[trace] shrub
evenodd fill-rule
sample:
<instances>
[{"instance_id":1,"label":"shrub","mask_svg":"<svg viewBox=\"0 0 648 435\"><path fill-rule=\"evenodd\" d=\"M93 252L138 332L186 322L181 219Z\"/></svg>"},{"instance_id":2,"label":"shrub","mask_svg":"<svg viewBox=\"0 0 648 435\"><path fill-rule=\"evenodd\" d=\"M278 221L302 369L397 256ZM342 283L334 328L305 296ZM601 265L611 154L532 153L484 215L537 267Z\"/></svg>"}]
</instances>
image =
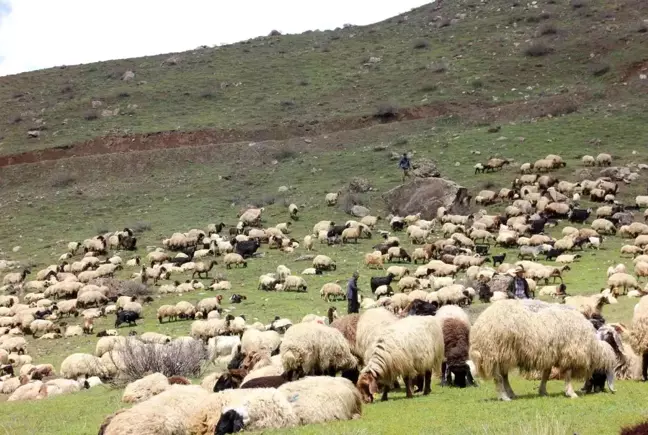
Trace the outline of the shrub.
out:
<instances>
[{"instance_id":1,"label":"shrub","mask_svg":"<svg viewBox=\"0 0 648 435\"><path fill-rule=\"evenodd\" d=\"M422 39L415 41L415 42L413 46L416 49L425 49L429 47L429 43L427 40Z\"/></svg>"},{"instance_id":2,"label":"shrub","mask_svg":"<svg viewBox=\"0 0 648 435\"><path fill-rule=\"evenodd\" d=\"M130 93L129 93L125 91L121 91L123 92L119 92L118 95L119 98L126 98L130 97Z\"/></svg>"},{"instance_id":3,"label":"shrub","mask_svg":"<svg viewBox=\"0 0 648 435\"><path fill-rule=\"evenodd\" d=\"M84 119L88 121L90 121L95 120L99 118L99 113L95 110L89 110L84 113Z\"/></svg>"},{"instance_id":4,"label":"shrub","mask_svg":"<svg viewBox=\"0 0 648 435\"><path fill-rule=\"evenodd\" d=\"M604 75L608 72L610 71L610 67L608 64L602 63L596 63L598 64L593 64L589 66L589 70L592 75L596 77Z\"/></svg>"},{"instance_id":5,"label":"shrub","mask_svg":"<svg viewBox=\"0 0 648 435\"><path fill-rule=\"evenodd\" d=\"M437 23L437 27L440 28L442 28L450 26L451 22L450 19L442 19Z\"/></svg>"},{"instance_id":6,"label":"shrub","mask_svg":"<svg viewBox=\"0 0 648 435\"><path fill-rule=\"evenodd\" d=\"M363 206L365 202L363 196L357 193L343 193L338 199L338 205L341 210L350 215L353 206L358 205Z\"/></svg>"},{"instance_id":7,"label":"shrub","mask_svg":"<svg viewBox=\"0 0 648 435\"><path fill-rule=\"evenodd\" d=\"M408 139L404 137L400 137L402 138L398 138L394 143L395 146L402 146L408 144Z\"/></svg>"},{"instance_id":8,"label":"shrub","mask_svg":"<svg viewBox=\"0 0 648 435\"><path fill-rule=\"evenodd\" d=\"M575 102L568 100L562 100L564 101L559 101L546 108L545 113L546 115L550 115L554 117L570 114L575 112L578 110L578 106Z\"/></svg>"},{"instance_id":9,"label":"shrub","mask_svg":"<svg viewBox=\"0 0 648 435\"><path fill-rule=\"evenodd\" d=\"M141 221L138 221L133 224L128 226L128 228L132 229L134 232L138 233L142 233L146 231L150 231L152 228L150 223Z\"/></svg>"},{"instance_id":10,"label":"shrub","mask_svg":"<svg viewBox=\"0 0 648 435\"><path fill-rule=\"evenodd\" d=\"M272 155L274 159L280 162L285 161L291 160L297 157L298 153L296 151L288 149L282 149L273 153Z\"/></svg>"},{"instance_id":11,"label":"shrub","mask_svg":"<svg viewBox=\"0 0 648 435\"><path fill-rule=\"evenodd\" d=\"M273 37L271 36L280 36L283 34L280 31L276 30L272 30L269 35L269 36Z\"/></svg>"},{"instance_id":12,"label":"shrub","mask_svg":"<svg viewBox=\"0 0 648 435\"><path fill-rule=\"evenodd\" d=\"M586 4L585 0L571 0L571 4L572 8L577 9L586 6Z\"/></svg>"},{"instance_id":13,"label":"shrub","mask_svg":"<svg viewBox=\"0 0 648 435\"><path fill-rule=\"evenodd\" d=\"M637 32L640 33L644 33L648 32L648 24L642 22L638 25L637 30Z\"/></svg>"},{"instance_id":14,"label":"shrub","mask_svg":"<svg viewBox=\"0 0 648 435\"><path fill-rule=\"evenodd\" d=\"M541 57L549 54L553 52L552 48L541 42L534 42L525 49L525 54L530 57Z\"/></svg>"},{"instance_id":15,"label":"shrub","mask_svg":"<svg viewBox=\"0 0 648 435\"><path fill-rule=\"evenodd\" d=\"M68 85L66 85L61 89L61 93L64 94L71 93L73 90L72 86Z\"/></svg>"},{"instance_id":16,"label":"shrub","mask_svg":"<svg viewBox=\"0 0 648 435\"><path fill-rule=\"evenodd\" d=\"M255 207L259 208L275 204L277 199L274 195L272 195L268 194L257 200L251 201L252 205L256 206Z\"/></svg>"},{"instance_id":17,"label":"shrub","mask_svg":"<svg viewBox=\"0 0 648 435\"><path fill-rule=\"evenodd\" d=\"M375 114L374 112L374 117L381 119L386 120L392 119L396 117L398 113L398 108L396 105L389 103L381 103L377 108Z\"/></svg>"},{"instance_id":18,"label":"shrub","mask_svg":"<svg viewBox=\"0 0 648 435\"><path fill-rule=\"evenodd\" d=\"M298 81L298 85L303 86L308 86L310 84L307 79L303 79Z\"/></svg>"},{"instance_id":19,"label":"shrub","mask_svg":"<svg viewBox=\"0 0 648 435\"><path fill-rule=\"evenodd\" d=\"M551 23L546 23L542 25L541 25L538 30L538 34L541 36L548 35L552 35L557 33L557 28Z\"/></svg>"},{"instance_id":20,"label":"shrub","mask_svg":"<svg viewBox=\"0 0 648 435\"><path fill-rule=\"evenodd\" d=\"M280 102L280 105L284 108L292 108L296 105L295 101L291 100L284 100Z\"/></svg>"},{"instance_id":21,"label":"shrub","mask_svg":"<svg viewBox=\"0 0 648 435\"><path fill-rule=\"evenodd\" d=\"M200 375L208 361L208 352L199 341L185 342L172 342L163 346L142 343L129 338L120 349L120 356L123 362L120 366L124 369L120 376L127 382L140 379L151 373L159 372L168 377L173 376L196 377Z\"/></svg>"},{"instance_id":22,"label":"shrub","mask_svg":"<svg viewBox=\"0 0 648 435\"><path fill-rule=\"evenodd\" d=\"M52 187L57 188L62 188L67 187L75 183L76 179L73 175L65 173L59 173L52 176L50 183Z\"/></svg>"},{"instance_id":23,"label":"shrub","mask_svg":"<svg viewBox=\"0 0 648 435\"><path fill-rule=\"evenodd\" d=\"M429 65L428 69L435 73L442 73L446 71L447 70L447 66L445 63L441 62L436 62Z\"/></svg>"},{"instance_id":24,"label":"shrub","mask_svg":"<svg viewBox=\"0 0 648 435\"><path fill-rule=\"evenodd\" d=\"M431 83L423 85L420 89L420 91L425 93L430 92L435 92L438 88L439 87L435 84Z\"/></svg>"},{"instance_id":25,"label":"shrub","mask_svg":"<svg viewBox=\"0 0 648 435\"><path fill-rule=\"evenodd\" d=\"M214 91L210 90L205 90L200 93L200 97L206 99L211 99L216 97L216 93Z\"/></svg>"},{"instance_id":26,"label":"shrub","mask_svg":"<svg viewBox=\"0 0 648 435\"><path fill-rule=\"evenodd\" d=\"M473 89L480 89L484 87L484 84L482 80L480 79L475 79L471 81L471 85Z\"/></svg>"}]
</instances>

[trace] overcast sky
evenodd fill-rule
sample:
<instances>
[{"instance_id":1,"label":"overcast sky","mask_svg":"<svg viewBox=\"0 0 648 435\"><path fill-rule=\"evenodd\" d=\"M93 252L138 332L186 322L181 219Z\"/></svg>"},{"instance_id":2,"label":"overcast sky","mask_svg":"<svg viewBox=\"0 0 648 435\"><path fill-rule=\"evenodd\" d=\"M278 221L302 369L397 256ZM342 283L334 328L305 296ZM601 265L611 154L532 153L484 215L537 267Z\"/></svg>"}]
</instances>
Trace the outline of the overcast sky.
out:
<instances>
[{"instance_id":1,"label":"overcast sky","mask_svg":"<svg viewBox=\"0 0 648 435\"><path fill-rule=\"evenodd\" d=\"M202 46L236 42L269 33L273 29L286 33L298 33L308 30L324 30L339 27L346 23L362 25L382 20L430 2L430 0L402 0L398 1L370 0L175 0L0 0L0 76L49 67L188 50Z\"/></svg>"}]
</instances>

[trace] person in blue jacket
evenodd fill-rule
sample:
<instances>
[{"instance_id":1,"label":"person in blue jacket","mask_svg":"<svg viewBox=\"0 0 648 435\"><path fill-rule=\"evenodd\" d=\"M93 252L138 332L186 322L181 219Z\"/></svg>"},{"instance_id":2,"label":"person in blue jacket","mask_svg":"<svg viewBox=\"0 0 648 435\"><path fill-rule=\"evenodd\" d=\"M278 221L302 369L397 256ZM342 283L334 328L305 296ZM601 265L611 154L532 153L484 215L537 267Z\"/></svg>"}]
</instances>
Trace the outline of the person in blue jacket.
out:
<instances>
[{"instance_id":1,"label":"person in blue jacket","mask_svg":"<svg viewBox=\"0 0 648 435\"><path fill-rule=\"evenodd\" d=\"M403 172L403 176L402 181L405 182L405 178L410 176L409 175L409 171L411 170L411 162L407 155L407 153L403 153L403 155L400 160L399 163L399 168L404 171Z\"/></svg>"}]
</instances>

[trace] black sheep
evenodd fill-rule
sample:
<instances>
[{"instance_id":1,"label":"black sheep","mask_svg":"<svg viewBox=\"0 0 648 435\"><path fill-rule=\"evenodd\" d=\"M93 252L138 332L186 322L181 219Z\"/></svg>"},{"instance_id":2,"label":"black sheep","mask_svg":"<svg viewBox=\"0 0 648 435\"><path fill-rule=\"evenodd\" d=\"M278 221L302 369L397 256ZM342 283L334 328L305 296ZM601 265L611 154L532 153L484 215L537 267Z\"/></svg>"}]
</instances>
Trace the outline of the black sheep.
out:
<instances>
[{"instance_id":1,"label":"black sheep","mask_svg":"<svg viewBox=\"0 0 648 435\"><path fill-rule=\"evenodd\" d=\"M554 260L565 252L565 251L566 250L553 248L546 252L545 253L545 259L548 261Z\"/></svg>"},{"instance_id":2,"label":"black sheep","mask_svg":"<svg viewBox=\"0 0 648 435\"><path fill-rule=\"evenodd\" d=\"M395 275L391 273L388 273L388 275L384 277L371 277L370 281L370 285L372 293L375 293L376 289L382 285L384 285L389 286L395 276Z\"/></svg>"},{"instance_id":3,"label":"black sheep","mask_svg":"<svg viewBox=\"0 0 648 435\"><path fill-rule=\"evenodd\" d=\"M492 257L493 267L497 267L498 263L501 265L502 264L503 264L506 258L506 253L503 253L499 255L493 255Z\"/></svg>"},{"instance_id":4,"label":"black sheep","mask_svg":"<svg viewBox=\"0 0 648 435\"><path fill-rule=\"evenodd\" d=\"M215 435L224 435L243 431L245 427L245 422L244 424L245 417L239 413L236 409L229 409L222 414L217 424L215 431Z\"/></svg>"},{"instance_id":5,"label":"black sheep","mask_svg":"<svg viewBox=\"0 0 648 435\"><path fill-rule=\"evenodd\" d=\"M453 385L463 389L468 385L473 386L477 386L467 363L469 347L469 339L470 327L461 320L454 318L447 318L443 320L442 330L444 338L445 354L445 359L442 365L442 386L449 385Z\"/></svg>"},{"instance_id":6,"label":"black sheep","mask_svg":"<svg viewBox=\"0 0 648 435\"><path fill-rule=\"evenodd\" d=\"M403 221L394 221L392 222L391 223L391 227L393 231L403 231L403 230L405 226L405 222Z\"/></svg>"},{"instance_id":7,"label":"black sheep","mask_svg":"<svg viewBox=\"0 0 648 435\"><path fill-rule=\"evenodd\" d=\"M434 302L429 302L418 299L416 299L407 306L404 311L407 315L428 316L434 316L438 308L438 303Z\"/></svg>"},{"instance_id":8,"label":"black sheep","mask_svg":"<svg viewBox=\"0 0 648 435\"><path fill-rule=\"evenodd\" d=\"M136 321L139 317L139 314L133 311L120 310L116 314L115 328L118 328L122 323L128 323L128 326L137 326Z\"/></svg>"},{"instance_id":9,"label":"black sheep","mask_svg":"<svg viewBox=\"0 0 648 435\"><path fill-rule=\"evenodd\" d=\"M483 256L488 255L490 247L487 245L481 245L481 244L475 246L475 252L478 254Z\"/></svg>"},{"instance_id":10,"label":"black sheep","mask_svg":"<svg viewBox=\"0 0 648 435\"><path fill-rule=\"evenodd\" d=\"M570 213L568 218L569 222L582 224L586 222L590 215L592 211L592 209L572 209Z\"/></svg>"},{"instance_id":11,"label":"black sheep","mask_svg":"<svg viewBox=\"0 0 648 435\"><path fill-rule=\"evenodd\" d=\"M247 241L235 242L234 247L235 252L242 256L244 258L248 258L253 256L260 246L260 242L257 240L249 240Z\"/></svg>"},{"instance_id":12,"label":"black sheep","mask_svg":"<svg viewBox=\"0 0 648 435\"><path fill-rule=\"evenodd\" d=\"M335 238L341 236L344 229L349 228L351 224L348 224L344 225L335 225L330 228L327 233L327 238Z\"/></svg>"},{"instance_id":13,"label":"black sheep","mask_svg":"<svg viewBox=\"0 0 648 435\"><path fill-rule=\"evenodd\" d=\"M275 376L268 376L251 379L240 386L241 389L264 388L277 388L282 385L288 382L288 379L283 375L277 375Z\"/></svg>"},{"instance_id":14,"label":"black sheep","mask_svg":"<svg viewBox=\"0 0 648 435\"><path fill-rule=\"evenodd\" d=\"M477 285L478 289L479 300L484 303L489 303L491 298L493 294L490 288L487 284L483 282L479 282Z\"/></svg>"},{"instance_id":15,"label":"black sheep","mask_svg":"<svg viewBox=\"0 0 648 435\"><path fill-rule=\"evenodd\" d=\"M235 303L241 303L242 301L247 299L246 296L238 294L233 294L230 298L230 302L234 304Z\"/></svg>"}]
</instances>

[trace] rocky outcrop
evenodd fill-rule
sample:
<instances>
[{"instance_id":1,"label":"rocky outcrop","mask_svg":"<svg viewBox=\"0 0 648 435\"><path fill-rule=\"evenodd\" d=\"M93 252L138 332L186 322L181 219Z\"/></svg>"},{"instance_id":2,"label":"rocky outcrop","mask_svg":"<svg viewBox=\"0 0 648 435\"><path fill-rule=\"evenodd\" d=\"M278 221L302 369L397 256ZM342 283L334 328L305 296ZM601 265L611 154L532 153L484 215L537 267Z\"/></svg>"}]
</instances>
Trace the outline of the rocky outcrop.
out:
<instances>
[{"instance_id":1,"label":"rocky outcrop","mask_svg":"<svg viewBox=\"0 0 648 435\"><path fill-rule=\"evenodd\" d=\"M389 211L394 214L402 216L419 213L423 219L433 219L439 207L445 207L450 213L462 213L467 212L470 198L467 189L450 180L439 178L421 178L395 188L385 193L383 197Z\"/></svg>"}]
</instances>

